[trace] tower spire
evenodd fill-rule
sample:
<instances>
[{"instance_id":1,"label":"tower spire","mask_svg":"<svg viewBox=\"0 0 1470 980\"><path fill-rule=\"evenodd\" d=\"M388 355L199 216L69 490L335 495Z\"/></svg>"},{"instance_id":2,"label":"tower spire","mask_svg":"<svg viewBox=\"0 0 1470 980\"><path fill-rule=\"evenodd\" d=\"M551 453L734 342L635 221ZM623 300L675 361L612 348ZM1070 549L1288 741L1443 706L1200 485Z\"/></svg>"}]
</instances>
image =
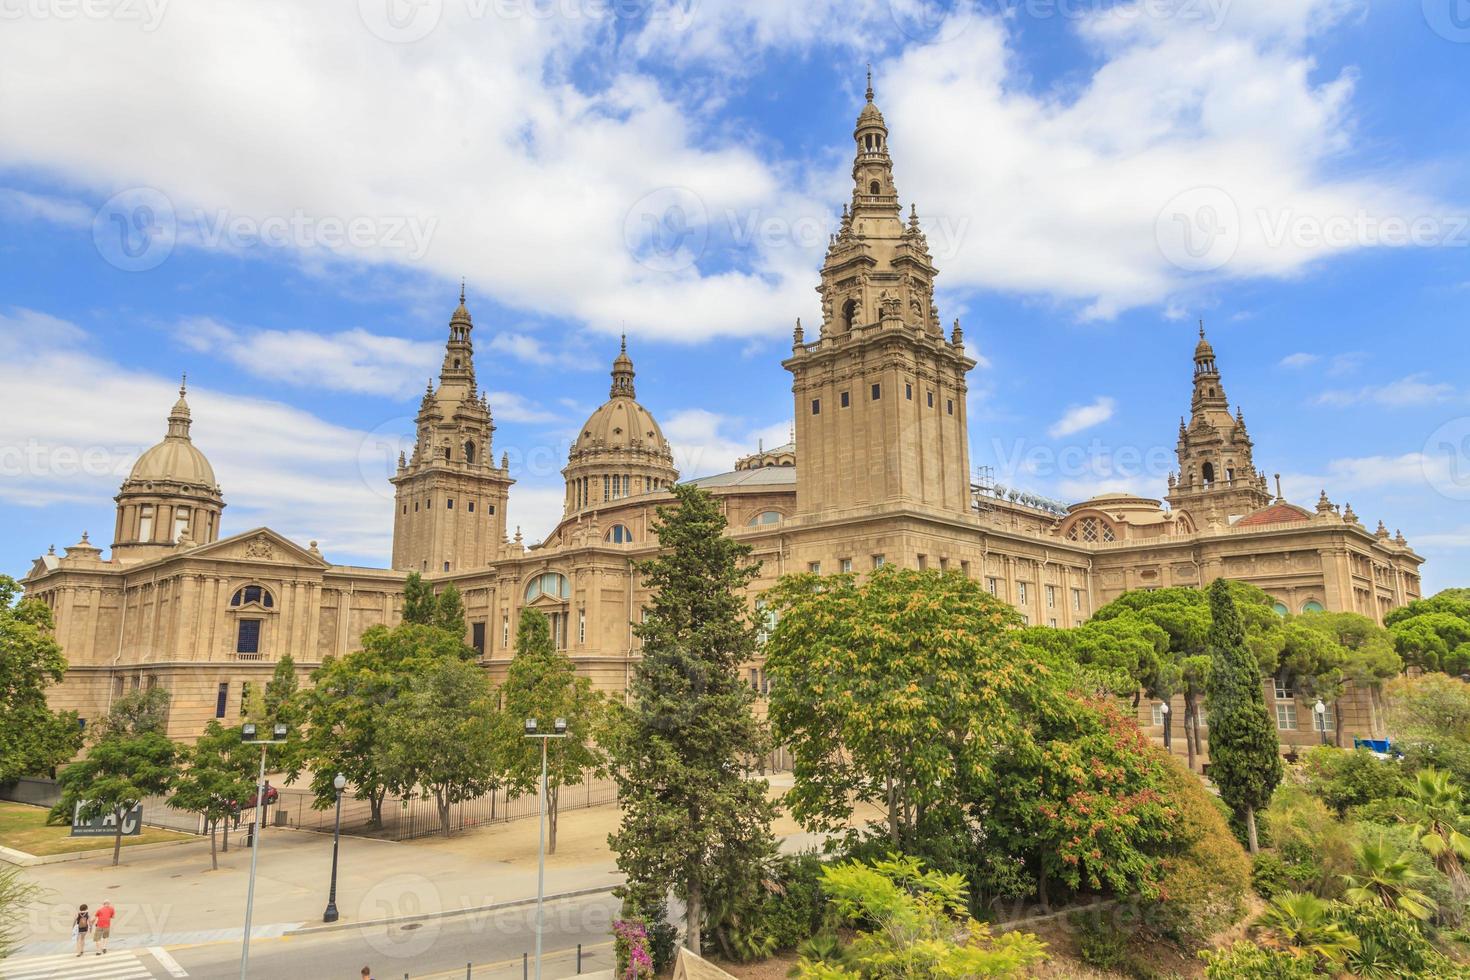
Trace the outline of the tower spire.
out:
<instances>
[{"instance_id":1,"label":"tower spire","mask_svg":"<svg viewBox=\"0 0 1470 980\"><path fill-rule=\"evenodd\" d=\"M872 85L872 76L871 63L867 63L867 79L865 96L866 102L871 104L874 99L874 93Z\"/></svg>"},{"instance_id":2,"label":"tower spire","mask_svg":"<svg viewBox=\"0 0 1470 980\"><path fill-rule=\"evenodd\" d=\"M635 374L633 364L627 353L626 344L626 335L624 334L621 342L619 355L614 360L611 374L613 379L610 391L610 398L623 397L635 398L634 378Z\"/></svg>"}]
</instances>

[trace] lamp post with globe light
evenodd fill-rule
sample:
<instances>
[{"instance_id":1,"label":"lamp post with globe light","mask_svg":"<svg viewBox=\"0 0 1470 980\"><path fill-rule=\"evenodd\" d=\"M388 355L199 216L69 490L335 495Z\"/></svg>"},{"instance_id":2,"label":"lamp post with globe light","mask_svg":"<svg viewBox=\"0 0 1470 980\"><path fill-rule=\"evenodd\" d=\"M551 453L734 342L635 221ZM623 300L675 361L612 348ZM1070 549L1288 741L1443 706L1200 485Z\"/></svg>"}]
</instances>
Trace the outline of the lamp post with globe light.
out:
<instances>
[{"instance_id":1,"label":"lamp post with globe light","mask_svg":"<svg viewBox=\"0 0 1470 980\"><path fill-rule=\"evenodd\" d=\"M541 755L542 769L539 806L540 820L539 830L540 838L538 853L538 882L535 955L536 961L536 980L542 980L542 958L544 919L545 826L547 795L547 740L566 737L567 723L565 718L555 718L554 731L550 733L539 732L536 718L527 718L525 722L525 738L541 739Z\"/></svg>"},{"instance_id":2,"label":"lamp post with globe light","mask_svg":"<svg viewBox=\"0 0 1470 980\"><path fill-rule=\"evenodd\" d=\"M347 781L343 774L339 773L332 779L336 798L336 814L335 818L329 898L323 917L323 922L328 923L337 921L339 914L335 903L338 866L338 850L339 846L342 797Z\"/></svg>"},{"instance_id":3,"label":"lamp post with globe light","mask_svg":"<svg viewBox=\"0 0 1470 980\"><path fill-rule=\"evenodd\" d=\"M1169 701L1165 700L1161 702L1160 709L1163 728L1163 740L1165 751L1171 750L1171 734L1170 717L1171 707Z\"/></svg>"},{"instance_id":4,"label":"lamp post with globe light","mask_svg":"<svg viewBox=\"0 0 1470 980\"><path fill-rule=\"evenodd\" d=\"M1317 720L1317 726L1321 734L1321 744L1327 745L1327 736L1326 715L1327 707L1320 697L1312 708Z\"/></svg>"}]
</instances>

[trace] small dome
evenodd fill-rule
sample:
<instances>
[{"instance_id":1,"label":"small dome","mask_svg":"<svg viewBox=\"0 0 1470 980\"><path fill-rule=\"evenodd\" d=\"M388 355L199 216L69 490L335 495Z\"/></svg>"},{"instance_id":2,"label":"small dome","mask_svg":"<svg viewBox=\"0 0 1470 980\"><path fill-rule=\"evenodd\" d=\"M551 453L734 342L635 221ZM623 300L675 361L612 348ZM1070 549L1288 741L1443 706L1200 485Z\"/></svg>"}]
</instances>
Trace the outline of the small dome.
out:
<instances>
[{"instance_id":1,"label":"small dome","mask_svg":"<svg viewBox=\"0 0 1470 980\"><path fill-rule=\"evenodd\" d=\"M181 383L178 399L168 417L168 429L164 440L145 451L134 464L127 483L145 483L164 482L205 488L212 492L218 490L213 468L203 453L192 443L189 432L191 421L189 408L186 399L186 386Z\"/></svg>"},{"instance_id":2,"label":"small dome","mask_svg":"<svg viewBox=\"0 0 1470 980\"><path fill-rule=\"evenodd\" d=\"M652 413L636 401L633 380L635 375L632 360L628 357L625 338L611 373L613 379L609 400L594 411L582 427L571 449L570 457L573 461L604 453L622 454L626 453L647 454L662 463L671 463L672 457L669 445Z\"/></svg>"}]
</instances>

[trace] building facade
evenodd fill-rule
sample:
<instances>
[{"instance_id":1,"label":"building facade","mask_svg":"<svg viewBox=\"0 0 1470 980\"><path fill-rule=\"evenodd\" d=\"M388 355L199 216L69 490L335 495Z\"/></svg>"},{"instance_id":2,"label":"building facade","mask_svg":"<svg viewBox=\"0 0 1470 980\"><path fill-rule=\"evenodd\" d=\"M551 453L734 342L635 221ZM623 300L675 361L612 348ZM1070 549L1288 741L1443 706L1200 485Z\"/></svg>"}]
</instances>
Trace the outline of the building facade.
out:
<instances>
[{"instance_id":1,"label":"building facade","mask_svg":"<svg viewBox=\"0 0 1470 980\"><path fill-rule=\"evenodd\" d=\"M1163 500L1109 493L1063 507L978 482L970 467L966 376L974 366L957 319L946 336L934 299L935 267L916 211L903 215L888 149L888 130L870 89L856 124L852 195L819 273L822 321L811 339L798 320L789 357L795 423L791 443L742 458L733 471L691 480L719 499L733 536L750 544L761 566L749 592L753 608L783 573L864 572L888 563L965 573L1036 625L1071 628L1127 589L1204 585L1221 576L1258 584L1285 614L1319 609L1356 611L1374 619L1420 595L1420 556L1381 523L1374 532L1322 494L1312 509L1287 502L1257 467L1242 412L1231 414L1215 352L1201 329L1193 360L1189 416L1179 422L1178 465ZM235 723L250 693L288 653L303 673L356 648L366 627L399 622L403 580L412 570L464 594L470 643L495 681L504 677L522 608L545 612L558 645L603 691L625 691L640 653L632 630L649 598L633 563L656 553L655 511L680 477L658 421L636 398L635 369L624 343L612 364L609 397L588 419L569 449L562 520L538 545L506 533L512 478L504 457L494 463L492 409L475 381L472 318L460 291L437 384L429 384L418 412L414 452L396 470L391 568L334 566L311 541L305 548L264 527L221 536L225 493L189 434L192 421L182 386L161 443L143 454L120 489L110 556L87 540L37 559L23 584L52 607L70 668L52 703L95 719L128 690L162 684L173 693L170 735L191 739L211 717ZM1285 744L1314 743L1313 715L1283 680L1269 687ZM1367 735L1380 729L1370 699L1355 691L1341 701L1345 731ZM1162 721L1161 706L1143 704L1139 720L1146 727ZM757 689L766 683L759 659L744 667Z\"/></svg>"}]
</instances>

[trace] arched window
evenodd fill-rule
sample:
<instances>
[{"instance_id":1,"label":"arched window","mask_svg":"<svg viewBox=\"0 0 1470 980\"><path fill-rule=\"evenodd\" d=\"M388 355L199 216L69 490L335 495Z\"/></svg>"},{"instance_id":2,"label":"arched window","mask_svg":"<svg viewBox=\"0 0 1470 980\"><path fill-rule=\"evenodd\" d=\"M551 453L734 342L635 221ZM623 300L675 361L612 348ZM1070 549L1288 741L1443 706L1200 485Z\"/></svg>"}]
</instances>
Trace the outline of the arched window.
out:
<instances>
[{"instance_id":1,"label":"arched window","mask_svg":"<svg viewBox=\"0 0 1470 980\"><path fill-rule=\"evenodd\" d=\"M1206 486L1213 484L1214 480L1214 471L1212 463L1206 461L1202 467L1202 477L1203 481Z\"/></svg>"},{"instance_id":2,"label":"arched window","mask_svg":"<svg viewBox=\"0 0 1470 980\"><path fill-rule=\"evenodd\" d=\"M756 526L776 524L783 520L783 516L780 512L774 511L763 511L752 516L747 522L747 526Z\"/></svg>"},{"instance_id":3,"label":"arched window","mask_svg":"<svg viewBox=\"0 0 1470 980\"><path fill-rule=\"evenodd\" d=\"M1273 604L1273 610L1278 616L1285 617L1289 612L1288 608L1283 602L1278 601Z\"/></svg>"},{"instance_id":4,"label":"arched window","mask_svg":"<svg viewBox=\"0 0 1470 980\"><path fill-rule=\"evenodd\" d=\"M632 543L633 539L632 532L624 524L615 524L610 527L605 536L605 541L616 544Z\"/></svg>"},{"instance_id":5,"label":"arched window","mask_svg":"<svg viewBox=\"0 0 1470 980\"><path fill-rule=\"evenodd\" d=\"M273 596L268 590L259 585L247 585L237 590L233 595L230 602L230 607L239 607L245 605L257 605L267 608L273 608Z\"/></svg>"},{"instance_id":6,"label":"arched window","mask_svg":"<svg viewBox=\"0 0 1470 980\"><path fill-rule=\"evenodd\" d=\"M570 598L571 592L569 579L565 576L554 572L547 572L533 578L527 586L525 592L525 598L527 602L533 601L544 594L556 599L566 600Z\"/></svg>"},{"instance_id":7,"label":"arched window","mask_svg":"<svg viewBox=\"0 0 1470 980\"><path fill-rule=\"evenodd\" d=\"M1302 613L1319 612L1324 612L1324 606L1319 602L1315 600L1310 600L1303 604L1302 609Z\"/></svg>"},{"instance_id":8,"label":"arched window","mask_svg":"<svg viewBox=\"0 0 1470 980\"><path fill-rule=\"evenodd\" d=\"M464 446L465 463L473 464L475 460L475 445L473 441L467 441Z\"/></svg>"},{"instance_id":9,"label":"arched window","mask_svg":"<svg viewBox=\"0 0 1470 980\"><path fill-rule=\"evenodd\" d=\"M881 184L875 180L870 182L870 194L877 195L881 193Z\"/></svg>"},{"instance_id":10,"label":"arched window","mask_svg":"<svg viewBox=\"0 0 1470 980\"><path fill-rule=\"evenodd\" d=\"M844 303L842 310L842 321L845 329L850 331L855 323L853 323L856 313L856 300L850 299Z\"/></svg>"}]
</instances>

